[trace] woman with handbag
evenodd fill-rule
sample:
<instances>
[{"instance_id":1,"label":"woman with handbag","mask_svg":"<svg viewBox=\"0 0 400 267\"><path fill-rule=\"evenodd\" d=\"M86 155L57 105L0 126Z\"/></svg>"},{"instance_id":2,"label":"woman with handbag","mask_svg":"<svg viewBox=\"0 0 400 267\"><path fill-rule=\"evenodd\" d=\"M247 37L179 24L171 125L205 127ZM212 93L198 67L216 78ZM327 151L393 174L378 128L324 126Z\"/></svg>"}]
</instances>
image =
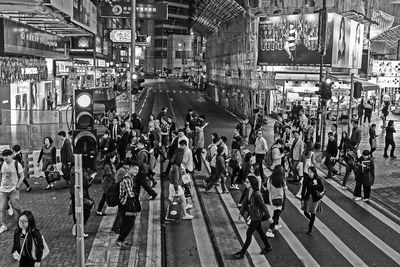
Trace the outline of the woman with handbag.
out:
<instances>
[{"instance_id":1,"label":"woman with handbag","mask_svg":"<svg viewBox=\"0 0 400 267\"><path fill-rule=\"evenodd\" d=\"M309 220L307 235L312 235L312 231L313 225L315 221L316 213L321 210L321 199L325 193L325 189L322 181L320 177L318 176L316 168L313 166L309 167L309 172L304 175L303 187L301 195L301 203L304 214Z\"/></svg>"},{"instance_id":2,"label":"woman with handbag","mask_svg":"<svg viewBox=\"0 0 400 267\"><path fill-rule=\"evenodd\" d=\"M122 217L121 222L120 232L118 237L115 242L118 247L124 248L128 247L132 244L124 241L133 227L136 216L136 213L141 211L141 204L140 206L138 191L135 185L136 184L135 180L137 175L139 172L139 164L132 161L130 162L128 172L122 180L121 180L119 189L121 194L119 196L120 202L118 205L119 210Z\"/></svg>"},{"instance_id":3,"label":"woman with handbag","mask_svg":"<svg viewBox=\"0 0 400 267\"><path fill-rule=\"evenodd\" d=\"M44 241L42 236L40 232L36 227L35 221L33 215L31 211L23 211L20 215L18 219L18 226L14 233L13 247L11 252L14 259L19 261L19 267L36 267L40 266L44 250Z\"/></svg>"},{"instance_id":4,"label":"woman with handbag","mask_svg":"<svg viewBox=\"0 0 400 267\"><path fill-rule=\"evenodd\" d=\"M44 140L44 144L40 152L39 157L37 163L37 167L39 167L41 159L42 161L42 171L44 172L46 180L48 184L45 190L53 189L54 187L54 181L52 181L50 175L49 177L50 172L54 171L56 163L56 149L53 145L53 139L50 137L45 137Z\"/></svg>"},{"instance_id":5,"label":"woman with handbag","mask_svg":"<svg viewBox=\"0 0 400 267\"><path fill-rule=\"evenodd\" d=\"M280 165L276 165L270 178L267 184L267 188L269 193L270 202L274 211L272 219L273 219L273 223L270 224L266 234L267 237L274 237L273 230L278 230L282 227L279 223L279 218L284 206L285 196L285 191L287 190L287 186L285 180L285 172L284 168Z\"/></svg>"},{"instance_id":6,"label":"woman with handbag","mask_svg":"<svg viewBox=\"0 0 400 267\"><path fill-rule=\"evenodd\" d=\"M239 221L242 217L246 216L246 218L251 220L249 227L246 233L246 240L241 250L233 255L237 259L243 258L251 242L253 233L257 231L264 243L265 247L261 252L262 253L268 252L272 250L272 248L262 228L261 223L262 221L266 220L270 223L273 223L273 221L269 214L268 209L264 203L262 196L259 189L259 184L257 178L254 176L249 176L245 182L246 188L248 189L240 212Z\"/></svg>"},{"instance_id":7,"label":"woman with handbag","mask_svg":"<svg viewBox=\"0 0 400 267\"><path fill-rule=\"evenodd\" d=\"M374 184L375 176L374 160L369 155L369 150L364 150L361 157L358 160L358 167L355 173L355 179L356 183L354 191L354 200L357 201L362 200L367 203L369 200L372 185ZM364 199L361 198L361 190L362 186L364 191Z\"/></svg>"},{"instance_id":8,"label":"woman with handbag","mask_svg":"<svg viewBox=\"0 0 400 267\"><path fill-rule=\"evenodd\" d=\"M116 172L116 162L117 156L116 152L112 152L107 154L106 153L103 163L103 171L102 184L103 194L98 206L98 208L96 214L99 216L103 216L105 215L102 211L104 204L105 204L108 190L115 180Z\"/></svg>"},{"instance_id":9,"label":"woman with handbag","mask_svg":"<svg viewBox=\"0 0 400 267\"><path fill-rule=\"evenodd\" d=\"M377 148L377 143L376 136L377 138L376 129L376 124L372 124L369 129L369 134L370 152L370 157L373 158L373 153Z\"/></svg>"}]
</instances>

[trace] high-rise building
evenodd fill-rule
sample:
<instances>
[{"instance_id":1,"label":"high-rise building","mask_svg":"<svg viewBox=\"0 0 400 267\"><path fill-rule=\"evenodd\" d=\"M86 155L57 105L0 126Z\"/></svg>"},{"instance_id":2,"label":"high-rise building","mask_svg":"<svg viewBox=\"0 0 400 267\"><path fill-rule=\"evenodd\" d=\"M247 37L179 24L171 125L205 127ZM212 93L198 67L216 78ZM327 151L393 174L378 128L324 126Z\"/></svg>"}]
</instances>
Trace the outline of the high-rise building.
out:
<instances>
[{"instance_id":1,"label":"high-rise building","mask_svg":"<svg viewBox=\"0 0 400 267\"><path fill-rule=\"evenodd\" d=\"M148 73L160 72L166 69L172 72L175 67L179 68L186 63L185 58L181 61L179 60L175 60L176 56L181 57L186 57L191 54L192 44L187 42L190 38L190 4L191 0L147 0L147 2L161 2L168 3L168 20L148 20L144 21L141 31L144 34L152 36L151 46L146 49L144 67L144 71ZM184 63L176 66L176 62ZM184 37L180 38L179 35L187 35ZM170 35L174 36L172 39ZM168 42L174 42L171 44ZM179 42L181 45L179 48Z\"/></svg>"}]
</instances>

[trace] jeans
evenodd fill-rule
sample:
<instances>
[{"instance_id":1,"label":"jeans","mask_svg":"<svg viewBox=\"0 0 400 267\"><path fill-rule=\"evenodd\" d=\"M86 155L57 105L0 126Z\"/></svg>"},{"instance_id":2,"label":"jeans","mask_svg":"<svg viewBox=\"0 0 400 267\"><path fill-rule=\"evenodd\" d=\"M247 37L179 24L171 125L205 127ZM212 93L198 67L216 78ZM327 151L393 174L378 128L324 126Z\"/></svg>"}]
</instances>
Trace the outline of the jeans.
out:
<instances>
[{"instance_id":1,"label":"jeans","mask_svg":"<svg viewBox=\"0 0 400 267\"><path fill-rule=\"evenodd\" d=\"M274 222L269 225L269 229L273 230L276 224L277 226L279 222L280 213L281 215L281 210L277 209L278 210L274 210L273 217L272 216L273 221Z\"/></svg>"},{"instance_id":2,"label":"jeans","mask_svg":"<svg viewBox=\"0 0 400 267\"><path fill-rule=\"evenodd\" d=\"M354 191L354 196L357 197L361 197L361 187L363 187L364 193L364 198L369 200L371 191L371 187L368 182L369 181L367 181L363 179L356 179L356 183Z\"/></svg>"},{"instance_id":3,"label":"jeans","mask_svg":"<svg viewBox=\"0 0 400 267\"><path fill-rule=\"evenodd\" d=\"M387 155L387 151L390 144L391 148L390 156L394 156L394 152L396 147L394 140L395 139L390 138L392 139L385 139L385 142L384 155Z\"/></svg>"},{"instance_id":4,"label":"jeans","mask_svg":"<svg viewBox=\"0 0 400 267\"><path fill-rule=\"evenodd\" d=\"M119 236L117 240L117 241L121 241L123 242L128 235L132 228L133 228L136 216L127 216L125 210L125 206L123 205L119 205L119 210L121 210L122 219L121 224Z\"/></svg>"},{"instance_id":5,"label":"jeans","mask_svg":"<svg viewBox=\"0 0 400 267\"><path fill-rule=\"evenodd\" d=\"M18 216L22 213L21 208L19 200L19 191L15 189L13 191L9 192L1 192L0 190L0 224L2 225L6 225L7 221L7 217L6 213L9 200L11 202L11 206L14 208L18 215Z\"/></svg>"},{"instance_id":6,"label":"jeans","mask_svg":"<svg viewBox=\"0 0 400 267\"><path fill-rule=\"evenodd\" d=\"M346 171L343 179L342 186L346 186L347 181L349 176L353 170L353 168L349 166L347 166L346 169Z\"/></svg>"},{"instance_id":7,"label":"jeans","mask_svg":"<svg viewBox=\"0 0 400 267\"><path fill-rule=\"evenodd\" d=\"M258 232L260 237L263 241L266 248L270 248L271 247L265 234L261 226L261 221L254 221L252 220L246 233L246 240L241 251L242 253L246 252L251 242L253 233L256 231Z\"/></svg>"},{"instance_id":8,"label":"jeans","mask_svg":"<svg viewBox=\"0 0 400 267\"><path fill-rule=\"evenodd\" d=\"M202 154L202 148L197 148L195 152L193 154L193 160L195 165L195 169L200 170L201 170L202 164L202 157L201 152Z\"/></svg>"},{"instance_id":9,"label":"jeans","mask_svg":"<svg viewBox=\"0 0 400 267\"><path fill-rule=\"evenodd\" d=\"M240 175L240 168L238 167L233 169L232 168L231 184L231 186L235 184L239 184L241 183L239 173Z\"/></svg>"}]
</instances>

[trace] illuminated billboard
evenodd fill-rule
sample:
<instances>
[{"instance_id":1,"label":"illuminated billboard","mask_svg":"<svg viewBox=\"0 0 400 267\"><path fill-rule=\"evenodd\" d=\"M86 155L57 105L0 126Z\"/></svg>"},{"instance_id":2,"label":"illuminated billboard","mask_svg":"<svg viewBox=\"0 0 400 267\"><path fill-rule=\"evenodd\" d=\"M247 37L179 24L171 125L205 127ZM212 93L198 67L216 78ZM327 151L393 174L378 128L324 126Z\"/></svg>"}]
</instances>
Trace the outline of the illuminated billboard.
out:
<instances>
[{"instance_id":1,"label":"illuminated billboard","mask_svg":"<svg viewBox=\"0 0 400 267\"><path fill-rule=\"evenodd\" d=\"M312 65L319 64L318 37L319 14L296 14L298 15L277 16L265 18L260 18L259 29L258 52L258 65Z\"/></svg>"}]
</instances>

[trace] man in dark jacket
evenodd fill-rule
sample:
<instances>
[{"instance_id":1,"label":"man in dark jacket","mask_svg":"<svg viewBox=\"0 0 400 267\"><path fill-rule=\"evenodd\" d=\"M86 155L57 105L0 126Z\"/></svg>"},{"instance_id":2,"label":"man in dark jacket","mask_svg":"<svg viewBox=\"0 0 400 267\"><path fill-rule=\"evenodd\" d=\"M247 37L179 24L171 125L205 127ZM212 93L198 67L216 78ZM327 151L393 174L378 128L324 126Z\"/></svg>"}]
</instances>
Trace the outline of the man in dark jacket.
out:
<instances>
[{"instance_id":1,"label":"man in dark jacket","mask_svg":"<svg viewBox=\"0 0 400 267\"><path fill-rule=\"evenodd\" d=\"M145 149L146 141L142 138L140 138L137 144L137 155L136 160L139 165L139 172L136 177L138 185L139 185L144 188L145 191L151 196L150 200L154 200L157 196L158 195L150 186L147 182L147 179L149 175L150 169L149 165L150 161L150 153ZM154 179L153 184L155 181Z\"/></svg>"},{"instance_id":2,"label":"man in dark jacket","mask_svg":"<svg viewBox=\"0 0 400 267\"><path fill-rule=\"evenodd\" d=\"M66 135L66 131L60 131L57 136L60 136L62 143L60 154L62 166L61 170L63 174L63 175L68 187L70 184L70 177L71 167L73 160L73 156L72 147L70 142Z\"/></svg>"},{"instance_id":3,"label":"man in dark jacket","mask_svg":"<svg viewBox=\"0 0 400 267\"><path fill-rule=\"evenodd\" d=\"M329 132L328 135L328 142L327 147L325 153L325 164L328 169L328 174L327 178L331 178L333 173L334 176L337 172L337 170L333 168L336 162L336 158L338 153L337 145L336 141L332 132Z\"/></svg>"},{"instance_id":4,"label":"man in dark jacket","mask_svg":"<svg viewBox=\"0 0 400 267\"><path fill-rule=\"evenodd\" d=\"M120 159L120 161L124 161L126 157L126 153L127 151L128 145L131 141L131 134L127 130L125 123L122 123L121 126L121 136L117 142L117 151L119 155Z\"/></svg>"},{"instance_id":5,"label":"man in dark jacket","mask_svg":"<svg viewBox=\"0 0 400 267\"><path fill-rule=\"evenodd\" d=\"M350 139L350 143L352 147L356 149L358 148L361 141L362 133L360 129L359 130L358 122L357 120L353 120L353 126L352 133Z\"/></svg>"}]
</instances>

